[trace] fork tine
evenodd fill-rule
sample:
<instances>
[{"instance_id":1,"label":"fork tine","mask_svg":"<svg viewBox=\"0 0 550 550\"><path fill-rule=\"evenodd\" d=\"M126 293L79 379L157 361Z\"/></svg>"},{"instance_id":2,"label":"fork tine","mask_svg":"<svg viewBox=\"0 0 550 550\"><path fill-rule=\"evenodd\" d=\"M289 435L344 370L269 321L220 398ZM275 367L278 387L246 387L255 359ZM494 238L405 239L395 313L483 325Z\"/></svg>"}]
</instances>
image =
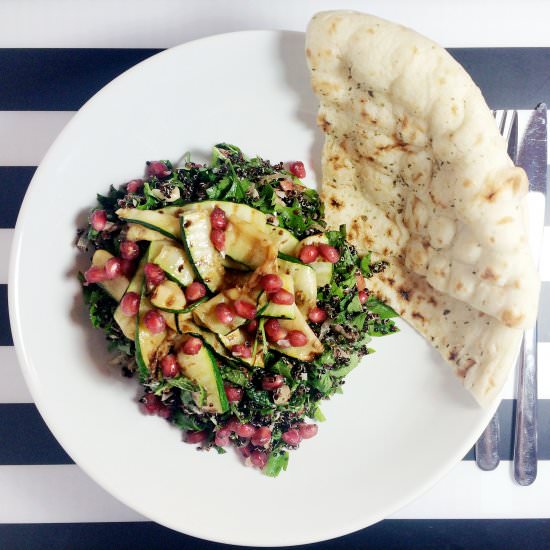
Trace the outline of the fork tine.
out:
<instances>
[{"instance_id":1,"label":"fork tine","mask_svg":"<svg viewBox=\"0 0 550 550\"><path fill-rule=\"evenodd\" d=\"M503 110L502 113L502 117L499 124L499 131L504 137L504 131L505 129L508 116L508 112L507 110Z\"/></svg>"}]
</instances>

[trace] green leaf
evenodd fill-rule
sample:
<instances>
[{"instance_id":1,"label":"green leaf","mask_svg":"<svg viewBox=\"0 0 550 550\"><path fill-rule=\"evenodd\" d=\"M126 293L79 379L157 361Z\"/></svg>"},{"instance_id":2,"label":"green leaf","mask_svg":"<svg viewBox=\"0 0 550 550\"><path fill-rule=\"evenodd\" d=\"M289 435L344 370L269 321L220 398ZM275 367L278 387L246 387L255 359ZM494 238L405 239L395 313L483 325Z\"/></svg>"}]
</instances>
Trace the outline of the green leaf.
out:
<instances>
[{"instance_id":1,"label":"green leaf","mask_svg":"<svg viewBox=\"0 0 550 550\"><path fill-rule=\"evenodd\" d=\"M227 365L222 365L221 370L222 378L238 386L245 387L249 385L249 378L245 372L241 369L228 367Z\"/></svg>"},{"instance_id":2,"label":"green leaf","mask_svg":"<svg viewBox=\"0 0 550 550\"><path fill-rule=\"evenodd\" d=\"M286 471L288 465L289 457L289 453L286 451L278 453L272 453L269 458L267 463L263 471L264 474L270 477L277 477L282 471Z\"/></svg>"},{"instance_id":3,"label":"green leaf","mask_svg":"<svg viewBox=\"0 0 550 550\"><path fill-rule=\"evenodd\" d=\"M360 264L360 268L362 272L366 277L370 277L372 273L371 272L371 255L369 252L367 255L361 258Z\"/></svg>"},{"instance_id":4,"label":"green leaf","mask_svg":"<svg viewBox=\"0 0 550 550\"><path fill-rule=\"evenodd\" d=\"M359 299L358 294L355 294L349 304L348 304L346 309L348 313L358 313L363 311L363 307Z\"/></svg>"},{"instance_id":5,"label":"green leaf","mask_svg":"<svg viewBox=\"0 0 550 550\"><path fill-rule=\"evenodd\" d=\"M293 381L292 370L292 365L287 361L283 359L279 359L271 368L270 370L276 373L283 375L288 381Z\"/></svg>"},{"instance_id":6,"label":"green leaf","mask_svg":"<svg viewBox=\"0 0 550 550\"><path fill-rule=\"evenodd\" d=\"M326 421L326 418L324 414L319 406L317 406L314 411L313 415L313 419L322 422Z\"/></svg>"},{"instance_id":7,"label":"green leaf","mask_svg":"<svg viewBox=\"0 0 550 550\"><path fill-rule=\"evenodd\" d=\"M356 327L359 331L362 331L365 323L365 321L368 315L365 311L353 317L351 321L352 325Z\"/></svg>"},{"instance_id":8,"label":"green leaf","mask_svg":"<svg viewBox=\"0 0 550 550\"><path fill-rule=\"evenodd\" d=\"M357 354L353 354L350 358L347 365L331 371L330 374L335 378L343 378L353 370L359 363L360 358Z\"/></svg>"},{"instance_id":9,"label":"green leaf","mask_svg":"<svg viewBox=\"0 0 550 550\"><path fill-rule=\"evenodd\" d=\"M174 416L173 419L174 424L178 426L181 430L188 431L199 431L203 430L206 426L206 424L201 422L195 418L191 416L185 414L181 411L177 411Z\"/></svg>"},{"instance_id":10,"label":"green leaf","mask_svg":"<svg viewBox=\"0 0 550 550\"><path fill-rule=\"evenodd\" d=\"M387 319L391 318L398 317L398 314L388 305L382 302L375 297L371 295L366 303L367 308L373 313L377 314L381 319Z\"/></svg>"},{"instance_id":11,"label":"green leaf","mask_svg":"<svg viewBox=\"0 0 550 550\"><path fill-rule=\"evenodd\" d=\"M311 386L318 390L320 392L324 394L328 393L332 389L333 383L331 377L327 372L321 375L316 377L311 377L310 382Z\"/></svg>"}]
</instances>

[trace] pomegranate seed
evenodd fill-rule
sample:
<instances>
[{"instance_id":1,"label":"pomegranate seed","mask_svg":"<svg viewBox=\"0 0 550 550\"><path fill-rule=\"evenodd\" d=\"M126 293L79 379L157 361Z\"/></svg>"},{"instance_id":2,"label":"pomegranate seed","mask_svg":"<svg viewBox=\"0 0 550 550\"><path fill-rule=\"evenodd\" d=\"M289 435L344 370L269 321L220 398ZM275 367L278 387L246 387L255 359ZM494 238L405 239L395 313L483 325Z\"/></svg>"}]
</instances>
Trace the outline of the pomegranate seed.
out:
<instances>
[{"instance_id":1,"label":"pomegranate seed","mask_svg":"<svg viewBox=\"0 0 550 550\"><path fill-rule=\"evenodd\" d=\"M152 393L148 393L143 396L141 400L143 404L146 411L150 414L154 414L158 411L162 404L160 398Z\"/></svg>"},{"instance_id":2,"label":"pomegranate seed","mask_svg":"<svg viewBox=\"0 0 550 550\"><path fill-rule=\"evenodd\" d=\"M236 434L240 437L244 438L248 438L252 437L255 433L256 432L256 428L250 424L246 423L248 424L240 424L236 431Z\"/></svg>"},{"instance_id":3,"label":"pomegranate seed","mask_svg":"<svg viewBox=\"0 0 550 550\"><path fill-rule=\"evenodd\" d=\"M271 391L276 389L282 386L284 382L284 377L278 373L273 375L267 375L263 377L262 382L262 389L267 391Z\"/></svg>"},{"instance_id":4,"label":"pomegranate seed","mask_svg":"<svg viewBox=\"0 0 550 550\"><path fill-rule=\"evenodd\" d=\"M282 438L284 442L288 444L288 445L295 446L299 444L302 438L299 431L296 429L292 428L282 434Z\"/></svg>"},{"instance_id":5,"label":"pomegranate seed","mask_svg":"<svg viewBox=\"0 0 550 550\"><path fill-rule=\"evenodd\" d=\"M358 298L361 305L365 304L368 299L369 294L368 293L367 291L363 290L358 292Z\"/></svg>"},{"instance_id":6,"label":"pomegranate seed","mask_svg":"<svg viewBox=\"0 0 550 550\"><path fill-rule=\"evenodd\" d=\"M218 431L215 436L214 442L216 446L223 447L229 445L230 439L229 440L229 435L221 435Z\"/></svg>"},{"instance_id":7,"label":"pomegranate seed","mask_svg":"<svg viewBox=\"0 0 550 550\"><path fill-rule=\"evenodd\" d=\"M239 452L241 453L242 457L246 459L250 457L252 453L252 449L248 446L244 446L244 447L239 448Z\"/></svg>"},{"instance_id":8,"label":"pomegranate seed","mask_svg":"<svg viewBox=\"0 0 550 550\"><path fill-rule=\"evenodd\" d=\"M269 319L264 326L267 337L271 342L276 342L279 340L286 338L287 334L287 330L282 327L277 319Z\"/></svg>"},{"instance_id":9,"label":"pomegranate seed","mask_svg":"<svg viewBox=\"0 0 550 550\"><path fill-rule=\"evenodd\" d=\"M202 283L194 281L188 286L185 291L185 296L188 301L192 302L198 300L206 295L206 287Z\"/></svg>"},{"instance_id":10,"label":"pomegranate seed","mask_svg":"<svg viewBox=\"0 0 550 550\"><path fill-rule=\"evenodd\" d=\"M122 274L122 266L121 259L116 257L112 257L114 258L109 258L105 264L104 267L105 274L107 279L114 279L118 277Z\"/></svg>"},{"instance_id":11,"label":"pomegranate seed","mask_svg":"<svg viewBox=\"0 0 550 550\"><path fill-rule=\"evenodd\" d=\"M153 286L157 286L163 282L166 278L163 270L157 264L151 263L146 263L144 267L144 271L145 277L148 283Z\"/></svg>"},{"instance_id":12,"label":"pomegranate seed","mask_svg":"<svg viewBox=\"0 0 550 550\"><path fill-rule=\"evenodd\" d=\"M277 339L276 344L281 348L287 348L291 347L291 345L288 339L286 338L278 340Z\"/></svg>"},{"instance_id":13,"label":"pomegranate seed","mask_svg":"<svg viewBox=\"0 0 550 550\"><path fill-rule=\"evenodd\" d=\"M331 263L337 263L340 258L340 254L336 248L326 244L319 244L319 251L325 260Z\"/></svg>"},{"instance_id":14,"label":"pomegranate seed","mask_svg":"<svg viewBox=\"0 0 550 550\"><path fill-rule=\"evenodd\" d=\"M104 268L92 265L84 274L85 278L88 283L96 283L101 282L106 280L107 278Z\"/></svg>"},{"instance_id":15,"label":"pomegranate seed","mask_svg":"<svg viewBox=\"0 0 550 550\"><path fill-rule=\"evenodd\" d=\"M220 323L227 325L233 322L234 318L234 314L231 308L227 304L223 303L218 303L215 308L215 314Z\"/></svg>"},{"instance_id":16,"label":"pomegranate seed","mask_svg":"<svg viewBox=\"0 0 550 550\"><path fill-rule=\"evenodd\" d=\"M105 228L107 221L106 213L105 210L95 210L90 216L90 223L95 231L101 231Z\"/></svg>"},{"instance_id":17,"label":"pomegranate seed","mask_svg":"<svg viewBox=\"0 0 550 550\"><path fill-rule=\"evenodd\" d=\"M140 300L140 296L135 292L127 292L123 297L120 303L120 307L123 314L130 317L134 316L138 313Z\"/></svg>"},{"instance_id":18,"label":"pomegranate seed","mask_svg":"<svg viewBox=\"0 0 550 550\"><path fill-rule=\"evenodd\" d=\"M263 469L267 463L268 459L267 453L263 451L257 450L253 450L250 456L250 459L253 465L258 468Z\"/></svg>"},{"instance_id":19,"label":"pomegranate seed","mask_svg":"<svg viewBox=\"0 0 550 550\"><path fill-rule=\"evenodd\" d=\"M286 192L292 191L294 189L294 185L292 181L286 180L284 180L279 183L279 184L282 190Z\"/></svg>"},{"instance_id":20,"label":"pomegranate seed","mask_svg":"<svg viewBox=\"0 0 550 550\"><path fill-rule=\"evenodd\" d=\"M131 278L134 274L136 270L136 263L130 260L122 258L121 261L121 267L122 275L126 276L127 278Z\"/></svg>"},{"instance_id":21,"label":"pomegranate seed","mask_svg":"<svg viewBox=\"0 0 550 550\"><path fill-rule=\"evenodd\" d=\"M282 287L283 282L280 276L275 274L269 274L262 277L260 281L260 287L268 293L276 292L280 290Z\"/></svg>"},{"instance_id":22,"label":"pomegranate seed","mask_svg":"<svg viewBox=\"0 0 550 550\"><path fill-rule=\"evenodd\" d=\"M319 251L317 247L313 245L306 245L300 249L299 258L302 262L307 264L312 262L316 260L319 255Z\"/></svg>"},{"instance_id":23,"label":"pomegranate seed","mask_svg":"<svg viewBox=\"0 0 550 550\"><path fill-rule=\"evenodd\" d=\"M179 366L177 362L176 356L172 354L168 354L162 358L161 363L162 373L165 378L172 378L178 375L179 370Z\"/></svg>"},{"instance_id":24,"label":"pomegranate seed","mask_svg":"<svg viewBox=\"0 0 550 550\"><path fill-rule=\"evenodd\" d=\"M286 290L285 289L281 289L276 292L270 295L270 301L276 304L281 305L290 305L294 303L294 295Z\"/></svg>"},{"instance_id":25,"label":"pomegranate seed","mask_svg":"<svg viewBox=\"0 0 550 550\"><path fill-rule=\"evenodd\" d=\"M138 244L136 242L132 241L125 240L120 243L120 254L122 258L128 260L132 260L136 259L139 255L140 251Z\"/></svg>"},{"instance_id":26,"label":"pomegranate seed","mask_svg":"<svg viewBox=\"0 0 550 550\"><path fill-rule=\"evenodd\" d=\"M253 319L246 327L246 331L250 334L254 334L257 332L258 326L259 323L257 319Z\"/></svg>"},{"instance_id":27,"label":"pomegranate seed","mask_svg":"<svg viewBox=\"0 0 550 550\"><path fill-rule=\"evenodd\" d=\"M291 162L289 165L289 171L295 176L299 178L304 178L306 175L306 171L303 162L299 161L294 161L296 162Z\"/></svg>"},{"instance_id":28,"label":"pomegranate seed","mask_svg":"<svg viewBox=\"0 0 550 550\"><path fill-rule=\"evenodd\" d=\"M272 433L270 428L264 426L257 429L254 435L252 436L251 441L252 445L262 447L267 447L270 441L271 441Z\"/></svg>"},{"instance_id":29,"label":"pomegranate seed","mask_svg":"<svg viewBox=\"0 0 550 550\"><path fill-rule=\"evenodd\" d=\"M201 349L203 345L202 340L199 338L191 336L186 340L180 348L181 352L187 355L196 355Z\"/></svg>"},{"instance_id":30,"label":"pomegranate seed","mask_svg":"<svg viewBox=\"0 0 550 550\"><path fill-rule=\"evenodd\" d=\"M298 426L300 436L304 439L309 439L315 436L318 432L318 426L315 424L311 424L303 423Z\"/></svg>"},{"instance_id":31,"label":"pomegranate seed","mask_svg":"<svg viewBox=\"0 0 550 550\"><path fill-rule=\"evenodd\" d=\"M224 387L227 398L230 403L236 403L241 400L243 396L243 392L242 388L234 387L235 386L226 385ZM236 426L230 431L236 431ZM229 430L229 423L228 428Z\"/></svg>"},{"instance_id":32,"label":"pomegranate seed","mask_svg":"<svg viewBox=\"0 0 550 550\"><path fill-rule=\"evenodd\" d=\"M149 310L144 316L143 321L145 325L149 332L153 334L158 334L164 331L166 327L166 322L163 316L156 310Z\"/></svg>"},{"instance_id":33,"label":"pomegranate seed","mask_svg":"<svg viewBox=\"0 0 550 550\"><path fill-rule=\"evenodd\" d=\"M136 193L143 185L143 180L141 179L135 179L133 180L132 180L126 184L126 189L127 193Z\"/></svg>"},{"instance_id":34,"label":"pomegranate seed","mask_svg":"<svg viewBox=\"0 0 550 550\"><path fill-rule=\"evenodd\" d=\"M186 435L186 442L192 444L200 443L206 440L207 438L207 434L206 430L201 430L203 431L188 431Z\"/></svg>"},{"instance_id":35,"label":"pomegranate seed","mask_svg":"<svg viewBox=\"0 0 550 550\"><path fill-rule=\"evenodd\" d=\"M251 303L243 300L238 299L234 301L233 305L237 315L243 318L251 320L255 318L257 311L255 306Z\"/></svg>"},{"instance_id":36,"label":"pomegranate seed","mask_svg":"<svg viewBox=\"0 0 550 550\"><path fill-rule=\"evenodd\" d=\"M226 214L221 208L215 207L210 215L211 225L214 228L224 230L227 228L228 223L227 219Z\"/></svg>"},{"instance_id":37,"label":"pomegranate seed","mask_svg":"<svg viewBox=\"0 0 550 550\"><path fill-rule=\"evenodd\" d=\"M216 249L220 252L224 251L225 243L225 234L224 230L216 228L212 228L210 236L211 241Z\"/></svg>"},{"instance_id":38,"label":"pomegranate seed","mask_svg":"<svg viewBox=\"0 0 550 550\"><path fill-rule=\"evenodd\" d=\"M170 417L170 411L169 407L163 404L161 404L158 409L157 414L161 417L166 419Z\"/></svg>"},{"instance_id":39,"label":"pomegranate seed","mask_svg":"<svg viewBox=\"0 0 550 550\"><path fill-rule=\"evenodd\" d=\"M316 306L309 311L308 316L309 320L313 322L314 323L320 323L324 322L327 318L327 314L325 310Z\"/></svg>"},{"instance_id":40,"label":"pomegranate seed","mask_svg":"<svg viewBox=\"0 0 550 550\"><path fill-rule=\"evenodd\" d=\"M227 422L226 427L226 428L232 432L236 432L239 427L241 424L237 418L233 417Z\"/></svg>"},{"instance_id":41,"label":"pomegranate seed","mask_svg":"<svg viewBox=\"0 0 550 550\"><path fill-rule=\"evenodd\" d=\"M292 330L288 332L287 338L289 342L292 347L301 347L307 344L308 340L306 335L302 332L298 330Z\"/></svg>"},{"instance_id":42,"label":"pomegranate seed","mask_svg":"<svg viewBox=\"0 0 550 550\"><path fill-rule=\"evenodd\" d=\"M233 356L245 358L251 358L252 354L252 351L250 347L245 344L235 344L230 348Z\"/></svg>"},{"instance_id":43,"label":"pomegranate seed","mask_svg":"<svg viewBox=\"0 0 550 550\"><path fill-rule=\"evenodd\" d=\"M227 425L219 428L216 434L221 436L222 437L228 437L231 435L232 431Z\"/></svg>"},{"instance_id":44,"label":"pomegranate seed","mask_svg":"<svg viewBox=\"0 0 550 550\"><path fill-rule=\"evenodd\" d=\"M146 173L148 177L156 177L160 179L165 178L171 175L172 171L164 162L158 161L148 161L147 166Z\"/></svg>"}]
</instances>

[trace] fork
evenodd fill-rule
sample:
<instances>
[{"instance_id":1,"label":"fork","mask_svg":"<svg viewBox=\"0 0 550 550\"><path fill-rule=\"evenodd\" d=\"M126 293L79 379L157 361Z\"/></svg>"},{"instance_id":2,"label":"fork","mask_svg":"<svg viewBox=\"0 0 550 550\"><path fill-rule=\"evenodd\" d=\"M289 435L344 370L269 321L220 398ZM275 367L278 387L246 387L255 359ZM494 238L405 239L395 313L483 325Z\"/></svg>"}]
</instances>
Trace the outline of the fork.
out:
<instances>
[{"instance_id":1,"label":"fork","mask_svg":"<svg viewBox=\"0 0 550 550\"><path fill-rule=\"evenodd\" d=\"M485 471L490 471L495 469L498 465L500 461L499 451L500 431L500 426L498 410L491 419L489 423L475 444L475 460L479 468ZM507 142L507 150L511 159L515 164L517 159L518 137L517 111L500 110L492 112L500 132Z\"/></svg>"}]
</instances>

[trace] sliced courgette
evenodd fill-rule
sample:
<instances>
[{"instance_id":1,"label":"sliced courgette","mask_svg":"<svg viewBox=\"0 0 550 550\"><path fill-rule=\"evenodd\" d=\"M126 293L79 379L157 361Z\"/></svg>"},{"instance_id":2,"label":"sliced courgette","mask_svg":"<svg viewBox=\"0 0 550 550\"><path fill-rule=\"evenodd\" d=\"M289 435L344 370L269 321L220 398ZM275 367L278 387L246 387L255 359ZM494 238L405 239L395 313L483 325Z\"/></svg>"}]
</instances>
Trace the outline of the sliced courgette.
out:
<instances>
[{"instance_id":1,"label":"sliced courgette","mask_svg":"<svg viewBox=\"0 0 550 550\"><path fill-rule=\"evenodd\" d=\"M227 201L203 201L195 203L191 203L183 207L183 210L189 209L196 210L205 210L209 216L215 207L221 208L225 212L228 219L239 220L245 222L252 223L259 226L264 226L267 222L267 216L259 210L244 204Z\"/></svg>"},{"instance_id":2,"label":"sliced courgette","mask_svg":"<svg viewBox=\"0 0 550 550\"><path fill-rule=\"evenodd\" d=\"M243 344L250 340L250 337L243 329L239 328L226 335L217 335L220 341L226 349L226 356L234 360L245 363L248 365L260 368L264 366L264 355L261 343L251 346L252 356L249 358L234 356L231 352L232 346L236 345Z\"/></svg>"},{"instance_id":3,"label":"sliced courgette","mask_svg":"<svg viewBox=\"0 0 550 550\"><path fill-rule=\"evenodd\" d=\"M104 289L110 296L118 302L120 301L128 287L130 280L126 277L122 275L114 279L108 280L98 283L100 287ZM108 260L115 257L106 250L99 249L95 251L92 260L92 265L101 268L103 268Z\"/></svg>"},{"instance_id":4,"label":"sliced courgette","mask_svg":"<svg viewBox=\"0 0 550 550\"><path fill-rule=\"evenodd\" d=\"M294 319L296 310L295 304L286 305L273 303L274 302L269 301L269 297L266 293L262 293L258 302L258 308L261 312L261 317L266 317L290 319ZM278 273L282 280L282 288L292 294L294 294L294 284L292 276L290 273L280 272Z\"/></svg>"},{"instance_id":5,"label":"sliced courgette","mask_svg":"<svg viewBox=\"0 0 550 550\"><path fill-rule=\"evenodd\" d=\"M178 362L184 375L191 380L205 389L207 397L207 402L203 408L210 412L223 413L229 409L229 404L225 392L223 382L220 371L213 353L208 345L203 345L197 354L193 355L187 355L180 351L178 352L177 357ZM181 350L181 344L177 347ZM197 333L195 336L201 337ZM183 343L184 339L180 341Z\"/></svg>"},{"instance_id":6,"label":"sliced courgette","mask_svg":"<svg viewBox=\"0 0 550 550\"><path fill-rule=\"evenodd\" d=\"M225 254L236 261L246 265L253 269L257 268L265 262L270 255L276 255L276 241L270 239L265 230L266 225L262 226L238 220L236 221L230 221L225 232Z\"/></svg>"},{"instance_id":7,"label":"sliced courgette","mask_svg":"<svg viewBox=\"0 0 550 550\"><path fill-rule=\"evenodd\" d=\"M230 257L226 255L223 259L222 263L225 268L232 269L238 271L246 272L250 271L250 267L234 260Z\"/></svg>"},{"instance_id":8,"label":"sliced courgette","mask_svg":"<svg viewBox=\"0 0 550 550\"><path fill-rule=\"evenodd\" d=\"M291 276L294 284L294 292L296 305L302 314L306 317L311 309L317 305L317 288L316 273L313 268L300 262L289 261L279 258L278 263L279 275L284 274Z\"/></svg>"},{"instance_id":9,"label":"sliced courgette","mask_svg":"<svg viewBox=\"0 0 550 550\"><path fill-rule=\"evenodd\" d=\"M116 211L118 217L130 223L138 224L157 232L171 239L179 241L180 239L179 217L183 207L166 207L158 210L140 210L136 208L123 208Z\"/></svg>"},{"instance_id":10,"label":"sliced courgette","mask_svg":"<svg viewBox=\"0 0 550 550\"><path fill-rule=\"evenodd\" d=\"M194 279L195 273L191 262L183 247L181 247L172 242L162 241L156 241L151 243L149 251L149 261L159 265L170 279L183 286L188 286Z\"/></svg>"},{"instance_id":11,"label":"sliced courgette","mask_svg":"<svg viewBox=\"0 0 550 550\"><path fill-rule=\"evenodd\" d=\"M210 215L206 209L194 208L185 208L180 219L181 236L187 253L191 261L196 273L199 278L211 292L217 291L223 282L224 270L222 260L222 256L216 249L212 243L210 237L211 230Z\"/></svg>"},{"instance_id":12,"label":"sliced courgette","mask_svg":"<svg viewBox=\"0 0 550 550\"><path fill-rule=\"evenodd\" d=\"M129 339L133 341L135 340L136 326L136 316L128 316L123 313L119 304L115 311L114 318L125 336ZM141 295L144 278L144 267L147 254L145 254L129 285L126 290L125 294L131 292Z\"/></svg>"},{"instance_id":13,"label":"sliced courgette","mask_svg":"<svg viewBox=\"0 0 550 550\"><path fill-rule=\"evenodd\" d=\"M299 243L298 239L289 231L281 227L277 227L269 224L265 227L267 227L267 231L275 241L279 252L290 255L294 255L295 252Z\"/></svg>"},{"instance_id":14,"label":"sliced courgette","mask_svg":"<svg viewBox=\"0 0 550 550\"><path fill-rule=\"evenodd\" d=\"M150 296L151 304L156 308L163 311L171 313L186 313L186 301L184 293L180 286L176 283L170 280L165 280L162 283L155 287Z\"/></svg>"},{"instance_id":15,"label":"sliced courgette","mask_svg":"<svg viewBox=\"0 0 550 550\"><path fill-rule=\"evenodd\" d=\"M308 264L315 270L317 282L317 287L321 287L331 283L333 272L333 264L324 260L320 255L314 262ZM328 238L323 234L317 234L306 238L300 241L296 249L296 255L298 256L303 246L309 245L328 244Z\"/></svg>"},{"instance_id":16,"label":"sliced courgette","mask_svg":"<svg viewBox=\"0 0 550 550\"><path fill-rule=\"evenodd\" d=\"M164 234L158 232L141 225L133 223L128 223L127 226L126 239L132 241L158 241L173 242L172 239L168 239Z\"/></svg>"}]
</instances>

